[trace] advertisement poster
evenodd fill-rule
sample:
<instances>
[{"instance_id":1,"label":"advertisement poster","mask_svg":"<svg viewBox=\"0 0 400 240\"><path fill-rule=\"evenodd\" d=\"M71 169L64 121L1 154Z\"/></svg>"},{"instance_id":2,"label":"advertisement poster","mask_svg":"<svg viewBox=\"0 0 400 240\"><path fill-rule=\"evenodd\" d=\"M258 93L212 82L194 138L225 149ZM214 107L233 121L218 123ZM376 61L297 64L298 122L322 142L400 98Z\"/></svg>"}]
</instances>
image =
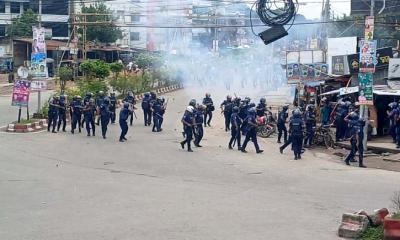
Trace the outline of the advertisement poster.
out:
<instances>
[{"instance_id":1,"label":"advertisement poster","mask_svg":"<svg viewBox=\"0 0 400 240\"><path fill-rule=\"evenodd\" d=\"M375 65L377 64L376 55L376 44L377 44L376 40L371 41L363 40L361 41L360 56L359 72L364 73L371 73L375 72Z\"/></svg>"},{"instance_id":2,"label":"advertisement poster","mask_svg":"<svg viewBox=\"0 0 400 240\"><path fill-rule=\"evenodd\" d=\"M45 34L45 30L46 29L42 28L33 27L32 53L31 54L31 66L30 70L32 78L47 78L48 74L46 62L47 54L46 49Z\"/></svg>"},{"instance_id":3,"label":"advertisement poster","mask_svg":"<svg viewBox=\"0 0 400 240\"><path fill-rule=\"evenodd\" d=\"M294 63L290 64L287 64L287 75L288 83L297 83L299 82L301 77L300 74L300 68L298 63Z\"/></svg>"},{"instance_id":4,"label":"advertisement poster","mask_svg":"<svg viewBox=\"0 0 400 240\"><path fill-rule=\"evenodd\" d=\"M47 89L47 81L39 80L32 80L30 84L31 90L38 90L42 91Z\"/></svg>"},{"instance_id":5,"label":"advertisement poster","mask_svg":"<svg viewBox=\"0 0 400 240\"><path fill-rule=\"evenodd\" d=\"M12 96L12 106L21 106L25 107L28 106L29 98L29 94L30 94L29 90L30 86L30 82L26 80L16 80L14 84Z\"/></svg>"},{"instance_id":6,"label":"advertisement poster","mask_svg":"<svg viewBox=\"0 0 400 240\"><path fill-rule=\"evenodd\" d=\"M333 63L332 70L332 74L337 75L344 75L346 74L345 69L345 60L344 56L333 56L332 59L332 65Z\"/></svg>"},{"instance_id":7,"label":"advertisement poster","mask_svg":"<svg viewBox=\"0 0 400 240\"><path fill-rule=\"evenodd\" d=\"M385 48L377 49L376 53L376 57L377 63L375 66L375 69L380 69L387 68L389 64L389 60L393 57L393 51L391 47L389 47ZM359 71L359 61L360 53L356 54L352 54L347 56L350 72L352 74L357 74Z\"/></svg>"},{"instance_id":8,"label":"advertisement poster","mask_svg":"<svg viewBox=\"0 0 400 240\"><path fill-rule=\"evenodd\" d=\"M400 59L398 58L393 58L389 61L388 78L391 79L400 78Z\"/></svg>"},{"instance_id":9,"label":"advertisement poster","mask_svg":"<svg viewBox=\"0 0 400 240\"><path fill-rule=\"evenodd\" d=\"M360 105L373 105L373 74L371 73L359 73L358 76L359 94L358 101Z\"/></svg>"},{"instance_id":10,"label":"advertisement poster","mask_svg":"<svg viewBox=\"0 0 400 240\"><path fill-rule=\"evenodd\" d=\"M315 64L315 80L322 80L327 78L328 76L328 65L326 64Z\"/></svg>"},{"instance_id":11,"label":"advertisement poster","mask_svg":"<svg viewBox=\"0 0 400 240\"><path fill-rule=\"evenodd\" d=\"M365 21L365 40L370 41L373 39L374 27L374 17L372 16L366 16Z\"/></svg>"}]
</instances>

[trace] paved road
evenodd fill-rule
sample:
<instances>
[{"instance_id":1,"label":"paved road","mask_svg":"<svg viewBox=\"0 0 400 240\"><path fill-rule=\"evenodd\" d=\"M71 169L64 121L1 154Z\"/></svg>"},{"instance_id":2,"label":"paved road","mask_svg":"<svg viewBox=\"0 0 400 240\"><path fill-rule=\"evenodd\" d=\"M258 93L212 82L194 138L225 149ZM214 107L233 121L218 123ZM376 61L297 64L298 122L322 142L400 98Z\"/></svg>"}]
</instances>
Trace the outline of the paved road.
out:
<instances>
[{"instance_id":1,"label":"paved road","mask_svg":"<svg viewBox=\"0 0 400 240\"><path fill-rule=\"evenodd\" d=\"M11 106L11 95L5 95L0 96L0 126L4 126L18 119L18 112L19 108L14 106ZM37 107L38 99L36 91L35 93L30 93L29 110L30 115L37 111ZM46 101L47 101L50 96L52 92L53 91L45 91L47 92L42 92L42 104ZM26 108L22 108L22 113L21 115L25 120L27 115Z\"/></svg>"},{"instance_id":2,"label":"paved road","mask_svg":"<svg viewBox=\"0 0 400 240\"><path fill-rule=\"evenodd\" d=\"M377 208L389 206L392 193L399 188L400 173L371 169L362 169L344 166L328 153L306 152L302 161L293 161L291 152L280 155L274 140L261 142L266 154L257 155L250 145L248 155L226 149L228 135L222 130L222 120L220 114L215 114L214 127L206 129L206 135L202 149L195 149L195 153L188 153L180 149L181 131L180 116L189 98L184 90L171 94L163 132L154 134L139 121L129 131L129 142L117 143L118 125L111 126L108 139L104 140L99 137L89 138L83 135L41 133L24 135L0 133L0 239L15 240L19 239L62 240L85 239L147 239L151 240L178 239L259 240L272 239L338 239L336 233L342 212L364 209L370 211Z\"/></svg>"}]
</instances>

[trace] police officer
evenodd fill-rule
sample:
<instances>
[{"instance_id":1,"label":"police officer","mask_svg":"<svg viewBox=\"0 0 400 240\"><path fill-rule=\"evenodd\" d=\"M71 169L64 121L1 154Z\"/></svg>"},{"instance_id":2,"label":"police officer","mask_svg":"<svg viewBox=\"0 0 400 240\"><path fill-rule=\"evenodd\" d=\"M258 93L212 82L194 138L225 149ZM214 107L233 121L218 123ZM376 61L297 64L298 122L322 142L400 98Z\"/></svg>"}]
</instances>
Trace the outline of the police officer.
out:
<instances>
[{"instance_id":1,"label":"police officer","mask_svg":"<svg viewBox=\"0 0 400 240\"><path fill-rule=\"evenodd\" d=\"M111 123L114 124L115 124L116 118L117 98L116 100L115 94L113 91L110 95L109 99L110 103L111 120Z\"/></svg>"},{"instance_id":2,"label":"police officer","mask_svg":"<svg viewBox=\"0 0 400 240\"><path fill-rule=\"evenodd\" d=\"M304 147L311 147L313 142L313 140L316 124L316 117L313 105L308 105L305 114L304 119L306 126L306 135L304 143Z\"/></svg>"},{"instance_id":3,"label":"police officer","mask_svg":"<svg viewBox=\"0 0 400 240\"><path fill-rule=\"evenodd\" d=\"M129 103L130 107L130 126L132 126L133 122L133 117L135 106L134 106L136 103L135 96L134 96L132 91L130 91L129 90L128 95L123 101L125 104L125 102Z\"/></svg>"},{"instance_id":4,"label":"police officer","mask_svg":"<svg viewBox=\"0 0 400 240\"><path fill-rule=\"evenodd\" d=\"M245 125L247 126L246 137L242 146L241 150L243 153L247 153L246 148L247 145L250 140L251 139L254 144L256 151L256 153L262 153L263 151L264 150L260 150L259 147L257 139L256 129L258 125L257 126L256 117L256 109L257 108L253 107L248 110L247 124Z\"/></svg>"},{"instance_id":5,"label":"police officer","mask_svg":"<svg viewBox=\"0 0 400 240\"><path fill-rule=\"evenodd\" d=\"M97 111L100 111L100 108L103 103L104 99L105 99L105 95L103 91L99 91L97 96L96 97L96 101L95 99ZM97 120L96 124L99 125L100 117L100 115L97 119Z\"/></svg>"},{"instance_id":6,"label":"police officer","mask_svg":"<svg viewBox=\"0 0 400 240\"><path fill-rule=\"evenodd\" d=\"M151 92L150 93L150 109L148 114L149 114L148 122L148 126L152 125L151 124L152 119L151 119L153 114L151 110L151 107L157 99L157 94L153 91Z\"/></svg>"},{"instance_id":7,"label":"police officer","mask_svg":"<svg viewBox=\"0 0 400 240\"><path fill-rule=\"evenodd\" d=\"M86 106L87 102L88 104L91 99L92 99L93 95L91 92L87 92L84 98L83 99L83 106ZM83 118L81 124L82 128L83 127L85 122L85 118ZM72 112L71 115L72 117ZM94 100L93 101L94 103Z\"/></svg>"},{"instance_id":8,"label":"police officer","mask_svg":"<svg viewBox=\"0 0 400 240\"><path fill-rule=\"evenodd\" d=\"M125 102L122 109L121 109L119 117L119 123L121 130L121 132L119 140L121 142L123 142L127 140L127 138L125 137L128 131L128 127L127 120L128 119L130 114L129 111L129 103Z\"/></svg>"},{"instance_id":9,"label":"police officer","mask_svg":"<svg viewBox=\"0 0 400 240\"><path fill-rule=\"evenodd\" d=\"M144 125L146 126L150 126L151 124L151 113L150 104L151 98L149 93L145 93L141 105L143 111L144 119Z\"/></svg>"},{"instance_id":10,"label":"police officer","mask_svg":"<svg viewBox=\"0 0 400 240\"><path fill-rule=\"evenodd\" d=\"M284 142L286 143L288 139L287 138L287 132L286 123L288 116L288 107L286 104L284 107L283 105L282 112L281 110L278 114L277 129L278 127L278 138L277 142L280 143L281 143L281 138L283 134L284 137Z\"/></svg>"},{"instance_id":11,"label":"police officer","mask_svg":"<svg viewBox=\"0 0 400 240\"><path fill-rule=\"evenodd\" d=\"M161 96L160 99L161 104L160 115L159 123L160 131L162 131L162 126L164 119L164 115L166 111L167 105L167 104L164 97Z\"/></svg>"},{"instance_id":12,"label":"police officer","mask_svg":"<svg viewBox=\"0 0 400 240\"><path fill-rule=\"evenodd\" d=\"M107 127L110 121L111 114L110 109L110 101L108 98L104 98L103 102L100 107L100 119L101 123L102 135L103 139L106 139Z\"/></svg>"},{"instance_id":13,"label":"police officer","mask_svg":"<svg viewBox=\"0 0 400 240\"><path fill-rule=\"evenodd\" d=\"M211 126L210 123L212 119L213 115L212 113L215 109L212 98L210 93L206 93L205 97L202 102L205 107L206 107L204 113L204 127L207 127L208 124L209 128Z\"/></svg>"},{"instance_id":14,"label":"police officer","mask_svg":"<svg viewBox=\"0 0 400 240\"><path fill-rule=\"evenodd\" d=\"M363 136L363 128L365 124L364 120L360 118L359 117L356 112L352 112L344 118L345 122L348 123L348 127L350 128L350 136L351 150L349 154L346 158L345 161L346 165L350 165L350 162L355 162L354 159L356 153L359 152L359 167L365 168L366 167L363 163L363 142L362 144Z\"/></svg>"},{"instance_id":15,"label":"police officer","mask_svg":"<svg viewBox=\"0 0 400 240\"><path fill-rule=\"evenodd\" d=\"M393 143L396 143L396 119L399 114L398 107L398 106L397 102L393 102L389 104L389 110L387 111L388 117L390 121L390 133L392 137L393 141Z\"/></svg>"},{"instance_id":16,"label":"police officer","mask_svg":"<svg viewBox=\"0 0 400 240\"><path fill-rule=\"evenodd\" d=\"M338 106L337 106L335 119L336 131L336 142L342 141L343 137L343 131L345 123L344 122L345 112L345 102L344 102L341 100L339 100Z\"/></svg>"},{"instance_id":17,"label":"police officer","mask_svg":"<svg viewBox=\"0 0 400 240\"><path fill-rule=\"evenodd\" d=\"M238 147L238 150L241 150L241 132L240 127L241 129L242 120L239 116L238 114L239 112L239 108L238 106L234 106L233 108L233 112L231 116L231 137L228 145L229 149L233 149L234 145L234 143L236 143Z\"/></svg>"},{"instance_id":18,"label":"police officer","mask_svg":"<svg viewBox=\"0 0 400 240\"><path fill-rule=\"evenodd\" d=\"M89 99L89 101L85 103L83 110L83 114L86 126L87 134L87 136L91 136L90 131L91 129L92 131L92 135L95 136L95 120L96 108L94 99Z\"/></svg>"},{"instance_id":19,"label":"police officer","mask_svg":"<svg viewBox=\"0 0 400 240\"><path fill-rule=\"evenodd\" d=\"M55 128L57 124L58 113L59 105L59 97L55 95L49 102L48 115L48 125L47 132L48 130L49 132L52 125L52 133L56 133Z\"/></svg>"},{"instance_id":20,"label":"police officer","mask_svg":"<svg viewBox=\"0 0 400 240\"><path fill-rule=\"evenodd\" d=\"M195 136L194 145L197 147L202 147L200 144L201 141L204 135L203 123L204 121L204 113L206 109L207 108L203 105L198 105L194 113L195 123L194 130Z\"/></svg>"},{"instance_id":21,"label":"police officer","mask_svg":"<svg viewBox=\"0 0 400 240\"><path fill-rule=\"evenodd\" d=\"M294 159L296 160L301 159L301 153L303 141L303 127L304 123L302 119L301 113L299 109L297 109L293 112L293 116L290 121L289 126L290 138L292 142L292 149L294 153Z\"/></svg>"},{"instance_id":22,"label":"police officer","mask_svg":"<svg viewBox=\"0 0 400 240\"><path fill-rule=\"evenodd\" d=\"M161 130L161 120L163 117L161 114L161 110L162 106L161 99L160 97L157 97L157 100L152 104L151 109L151 110L153 114L153 125L152 132L160 132Z\"/></svg>"},{"instance_id":23,"label":"police officer","mask_svg":"<svg viewBox=\"0 0 400 240\"><path fill-rule=\"evenodd\" d=\"M64 95L61 95L59 99L58 116L58 122L57 131L60 131L61 123L63 124L62 129L63 132L66 132L65 127L66 129L66 120L67 106L66 99Z\"/></svg>"},{"instance_id":24,"label":"police officer","mask_svg":"<svg viewBox=\"0 0 400 240\"><path fill-rule=\"evenodd\" d=\"M78 124L79 134L81 131L81 120L82 112L83 108L81 100L81 96L77 95L76 97L75 95L75 100L71 103L72 115L71 130L71 132L73 135Z\"/></svg>"},{"instance_id":25,"label":"police officer","mask_svg":"<svg viewBox=\"0 0 400 240\"><path fill-rule=\"evenodd\" d=\"M220 106L221 110L221 111L224 115L225 121L225 131L231 130L230 129L230 120L232 112L233 106L232 98L229 94L226 99L226 100L223 101Z\"/></svg>"},{"instance_id":26,"label":"police officer","mask_svg":"<svg viewBox=\"0 0 400 240\"><path fill-rule=\"evenodd\" d=\"M188 153L189 152L193 152L191 148L191 141L193 137L193 127L195 124L194 115L193 117L194 109L192 106L188 106L185 112L181 121L182 121L184 127L185 139L185 140L180 143L183 150L185 148L185 144L187 144Z\"/></svg>"},{"instance_id":27,"label":"police officer","mask_svg":"<svg viewBox=\"0 0 400 240\"><path fill-rule=\"evenodd\" d=\"M256 109L257 113L257 116L261 117L265 115L266 108L267 108L266 104L266 100L265 98L261 98L259 104L258 104Z\"/></svg>"}]
</instances>

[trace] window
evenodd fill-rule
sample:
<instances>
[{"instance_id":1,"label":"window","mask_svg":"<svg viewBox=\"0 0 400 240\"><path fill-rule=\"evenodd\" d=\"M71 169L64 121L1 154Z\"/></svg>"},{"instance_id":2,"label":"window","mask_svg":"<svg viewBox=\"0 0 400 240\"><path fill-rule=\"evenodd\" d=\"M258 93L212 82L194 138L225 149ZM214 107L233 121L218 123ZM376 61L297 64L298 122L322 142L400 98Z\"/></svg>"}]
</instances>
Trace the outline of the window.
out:
<instances>
[{"instance_id":1,"label":"window","mask_svg":"<svg viewBox=\"0 0 400 240\"><path fill-rule=\"evenodd\" d=\"M28 10L29 8L30 10L30 4L26 2L23 3L23 8L24 12Z\"/></svg>"},{"instance_id":2,"label":"window","mask_svg":"<svg viewBox=\"0 0 400 240\"><path fill-rule=\"evenodd\" d=\"M4 37L6 34L6 26L2 25L0 25L0 37Z\"/></svg>"},{"instance_id":3,"label":"window","mask_svg":"<svg viewBox=\"0 0 400 240\"><path fill-rule=\"evenodd\" d=\"M5 2L1 1L0 4L0 13L5 13Z\"/></svg>"},{"instance_id":4,"label":"window","mask_svg":"<svg viewBox=\"0 0 400 240\"><path fill-rule=\"evenodd\" d=\"M131 22L139 22L140 20L140 16L138 15L132 15L131 18Z\"/></svg>"},{"instance_id":5,"label":"window","mask_svg":"<svg viewBox=\"0 0 400 240\"><path fill-rule=\"evenodd\" d=\"M15 14L19 14L20 12L20 3L18 2L10 2L10 12Z\"/></svg>"},{"instance_id":6,"label":"window","mask_svg":"<svg viewBox=\"0 0 400 240\"><path fill-rule=\"evenodd\" d=\"M131 32L130 35L130 40L133 41L139 41L140 39L140 33L138 32Z\"/></svg>"}]
</instances>

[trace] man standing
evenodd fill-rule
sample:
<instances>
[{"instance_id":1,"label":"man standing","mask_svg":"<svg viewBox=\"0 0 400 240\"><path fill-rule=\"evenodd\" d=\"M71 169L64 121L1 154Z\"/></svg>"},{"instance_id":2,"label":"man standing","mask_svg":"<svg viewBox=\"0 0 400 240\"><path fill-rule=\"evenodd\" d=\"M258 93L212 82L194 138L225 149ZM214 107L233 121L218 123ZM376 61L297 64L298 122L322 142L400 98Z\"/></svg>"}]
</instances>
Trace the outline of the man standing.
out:
<instances>
[{"instance_id":1,"label":"man standing","mask_svg":"<svg viewBox=\"0 0 400 240\"><path fill-rule=\"evenodd\" d=\"M286 123L288 116L288 107L289 106L285 105L282 110L278 114L277 129L278 127L278 138L277 143L281 143L281 138L283 134L284 137L284 142L286 143L288 139L287 138L287 132Z\"/></svg>"},{"instance_id":2,"label":"man standing","mask_svg":"<svg viewBox=\"0 0 400 240\"><path fill-rule=\"evenodd\" d=\"M113 124L115 124L116 116L116 106L117 100L115 96L115 94L113 91L110 95L110 99L109 97L110 103L111 120L112 125Z\"/></svg>"},{"instance_id":3,"label":"man standing","mask_svg":"<svg viewBox=\"0 0 400 240\"><path fill-rule=\"evenodd\" d=\"M58 111L59 105L59 97L57 96L53 96L53 100L52 98L49 102L48 115L48 126L47 131L50 131L51 125L52 127L52 133L56 133L55 128L57 124Z\"/></svg>"},{"instance_id":4,"label":"man standing","mask_svg":"<svg viewBox=\"0 0 400 240\"><path fill-rule=\"evenodd\" d=\"M192 106L188 106L181 121L182 121L184 127L185 139L185 140L180 143L183 150L185 148L185 144L187 144L188 153L189 152L193 152L193 150L191 148L191 141L193 137L193 127L195 124L193 115L194 109Z\"/></svg>"},{"instance_id":5,"label":"man standing","mask_svg":"<svg viewBox=\"0 0 400 240\"><path fill-rule=\"evenodd\" d=\"M330 117L332 110L329 103L328 103L326 98L323 98L321 101L321 106L322 104L321 111L321 120L322 126L326 126L329 125L330 121Z\"/></svg>"},{"instance_id":6,"label":"man standing","mask_svg":"<svg viewBox=\"0 0 400 240\"><path fill-rule=\"evenodd\" d=\"M162 120L161 110L162 106L161 99L159 96L156 101L152 104L151 109L151 110L153 114L153 125L152 132L160 132L161 130L161 118Z\"/></svg>"},{"instance_id":7,"label":"man standing","mask_svg":"<svg viewBox=\"0 0 400 240\"><path fill-rule=\"evenodd\" d=\"M211 97L210 93L206 93L205 97L203 100L203 105L205 105L204 118L204 127L207 127L208 124L209 128L211 126L210 123L212 119L213 116L212 113L215 109L214 104L213 106L213 101ZM207 119L208 117L208 121Z\"/></svg>"},{"instance_id":8,"label":"man standing","mask_svg":"<svg viewBox=\"0 0 400 240\"><path fill-rule=\"evenodd\" d=\"M293 116L290 121L289 126L290 138L292 142L292 149L294 153L294 160L302 159L301 158L301 153L303 141L303 127L304 123L301 117L301 113L299 109L297 109L293 112Z\"/></svg>"},{"instance_id":9,"label":"man standing","mask_svg":"<svg viewBox=\"0 0 400 240\"><path fill-rule=\"evenodd\" d=\"M257 126L256 117L256 109L257 108L253 107L248 110L247 124L245 125L247 126L246 137L242 146L241 150L243 153L247 153L246 148L247 145L250 140L251 139L254 144L256 151L258 154L263 152L263 150L260 150L259 147L257 139L256 129L258 125Z\"/></svg>"},{"instance_id":10,"label":"man standing","mask_svg":"<svg viewBox=\"0 0 400 240\"><path fill-rule=\"evenodd\" d=\"M97 96L96 99L96 105L97 111L100 111L100 108L103 103L103 102L105 98L104 92L103 91L99 91ZM100 115L97 119L97 120L96 124L99 125L100 117Z\"/></svg>"},{"instance_id":11,"label":"man standing","mask_svg":"<svg viewBox=\"0 0 400 240\"><path fill-rule=\"evenodd\" d=\"M206 107L203 105L198 105L195 111L195 124L194 128L195 136L194 145L197 147L202 147L200 144L201 139L202 140L204 133L203 124L204 118L204 114Z\"/></svg>"},{"instance_id":12,"label":"man standing","mask_svg":"<svg viewBox=\"0 0 400 240\"><path fill-rule=\"evenodd\" d=\"M133 122L133 116L135 107L136 101L132 91L130 91L129 90L128 95L123 101L124 103L127 102L130 106L130 126L132 126Z\"/></svg>"},{"instance_id":13,"label":"man standing","mask_svg":"<svg viewBox=\"0 0 400 240\"><path fill-rule=\"evenodd\" d=\"M396 143L396 121L397 117L399 114L397 102L393 102L389 104L389 110L387 111L388 117L390 120L390 133L392 137L393 141L393 143Z\"/></svg>"},{"instance_id":14,"label":"man standing","mask_svg":"<svg viewBox=\"0 0 400 240\"><path fill-rule=\"evenodd\" d=\"M96 108L95 104L94 99L90 99L89 102L86 102L83 111L84 119L86 124L87 136L91 136L90 134L90 130L92 130L92 135L95 136L95 120Z\"/></svg>"},{"instance_id":15,"label":"man standing","mask_svg":"<svg viewBox=\"0 0 400 240\"><path fill-rule=\"evenodd\" d=\"M316 118L313 105L308 105L307 110L305 114L306 134L307 133L304 143L304 147L311 147L313 142L314 133L316 124Z\"/></svg>"},{"instance_id":16,"label":"man standing","mask_svg":"<svg viewBox=\"0 0 400 240\"><path fill-rule=\"evenodd\" d=\"M256 109L257 113L257 116L260 117L264 116L265 115L266 107L266 100L265 98L261 98L259 104L258 104Z\"/></svg>"},{"instance_id":17,"label":"man standing","mask_svg":"<svg viewBox=\"0 0 400 240\"><path fill-rule=\"evenodd\" d=\"M149 93L145 93L141 105L143 111L144 119L144 125L146 126L150 126L151 124L151 117L150 102L151 100L150 95Z\"/></svg>"},{"instance_id":18,"label":"man standing","mask_svg":"<svg viewBox=\"0 0 400 240\"><path fill-rule=\"evenodd\" d=\"M225 131L231 130L230 129L230 120L232 112L233 106L232 97L229 95L228 95L226 100L223 101L220 106L221 110L221 111L224 115L225 121Z\"/></svg>"},{"instance_id":19,"label":"man standing","mask_svg":"<svg viewBox=\"0 0 400 240\"><path fill-rule=\"evenodd\" d=\"M129 111L129 103L125 102L123 106L123 109L121 109L119 117L119 123L121 130L121 134L119 140L121 142L123 142L127 140L127 138L125 137L128 131L128 127L127 120L130 114Z\"/></svg>"},{"instance_id":20,"label":"man standing","mask_svg":"<svg viewBox=\"0 0 400 240\"><path fill-rule=\"evenodd\" d=\"M358 116L356 112L352 112L347 116L344 118L345 122L348 123L350 130L351 138L350 136L351 150L349 154L346 158L345 161L346 165L350 165L350 162L353 162L356 153L359 152L359 167L365 168L366 167L363 163L363 128L365 124L365 121Z\"/></svg>"},{"instance_id":21,"label":"man standing","mask_svg":"<svg viewBox=\"0 0 400 240\"><path fill-rule=\"evenodd\" d=\"M77 95L76 97L75 95L75 99L71 104L72 114L71 133L74 134L74 132L78 124L79 132L80 134L81 130L81 121L82 111L83 107L81 101L81 96Z\"/></svg>"},{"instance_id":22,"label":"man standing","mask_svg":"<svg viewBox=\"0 0 400 240\"><path fill-rule=\"evenodd\" d=\"M105 98L101 106L100 107L100 117L101 123L102 135L103 139L106 139L107 128L110 121L111 113L109 109L110 105L110 102L108 98Z\"/></svg>"},{"instance_id":23,"label":"man standing","mask_svg":"<svg viewBox=\"0 0 400 240\"><path fill-rule=\"evenodd\" d=\"M64 95L61 95L60 98L59 102L58 115L58 124L57 129L58 133L60 131L61 123L63 124L62 129L63 132L66 132L65 127L66 129L66 116L67 106L66 99Z\"/></svg>"},{"instance_id":24,"label":"man standing","mask_svg":"<svg viewBox=\"0 0 400 240\"><path fill-rule=\"evenodd\" d=\"M238 145L238 150L241 150L241 134L240 127L241 129L242 120L239 116L238 114L239 112L239 107L235 106L233 108L233 113L231 116L231 136L228 147L230 148L228 149L233 149L234 142L236 141L237 147Z\"/></svg>"}]
</instances>

